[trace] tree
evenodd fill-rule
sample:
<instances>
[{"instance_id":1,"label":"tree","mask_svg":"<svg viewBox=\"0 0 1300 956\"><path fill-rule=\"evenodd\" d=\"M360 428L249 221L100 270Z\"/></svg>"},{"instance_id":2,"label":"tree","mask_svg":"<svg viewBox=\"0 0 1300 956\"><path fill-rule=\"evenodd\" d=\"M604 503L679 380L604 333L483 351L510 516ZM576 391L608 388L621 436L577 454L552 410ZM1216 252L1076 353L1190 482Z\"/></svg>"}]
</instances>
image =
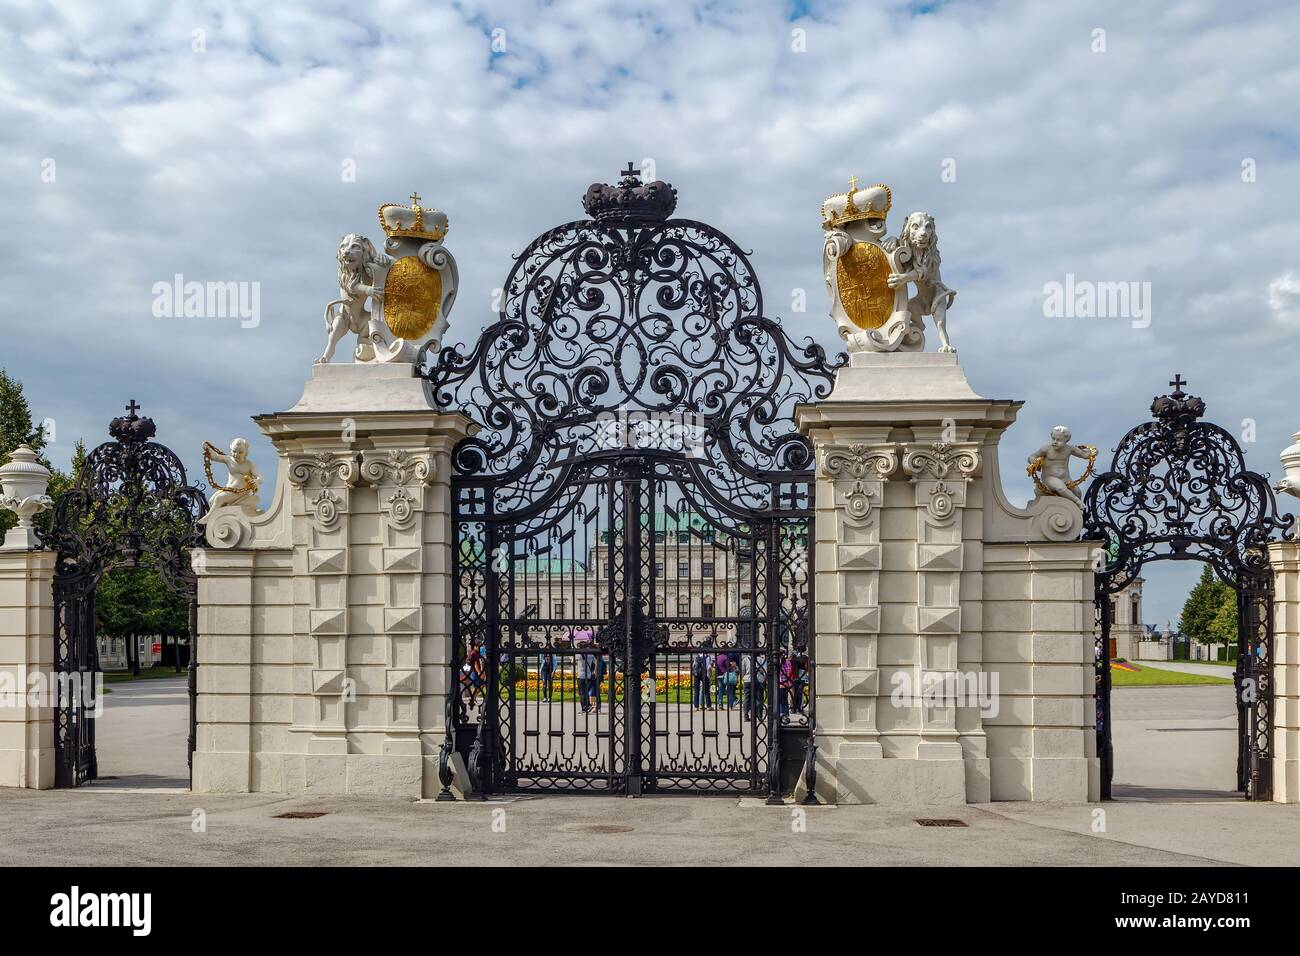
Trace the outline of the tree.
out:
<instances>
[{"instance_id":1,"label":"tree","mask_svg":"<svg viewBox=\"0 0 1300 956\"><path fill-rule=\"evenodd\" d=\"M1233 643L1237 637L1237 598L1235 590L1215 577L1210 565L1206 564L1197 583L1192 589L1184 605L1179 623L1180 630L1194 640L1206 644Z\"/></svg>"},{"instance_id":2,"label":"tree","mask_svg":"<svg viewBox=\"0 0 1300 956\"><path fill-rule=\"evenodd\" d=\"M43 431L34 427L30 407L24 395L21 383L0 368L0 466L6 462L10 453L21 444L27 444L39 453L45 448L46 440ZM0 511L0 538L17 523L16 515L8 511Z\"/></svg>"},{"instance_id":3,"label":"tree","mask_svg":"<svg viewBox=\"0 0 1300 956\"><path fill-rule=\"evenodd\" d=\"M1212 643L1221 644L1229 648L1238 641L1238 615L1237 598L1235 592L1229 589L1225 600L1221 602L1210 624L1210 638Z\"/></svg>"},{"instance_id":4,"label":"tree","mask_svg":"<svg viewBox=\"0 0 1300 956\"><path fill-rule=\"evenodd\" d=\"M102 578L96 592L96 619L97 633L103 636L123 638L127 643L128 664L135 675L140 673L138 638L145 637L172 638L173 645L179 645L180 639L188 635L188 606L165 583L157 570L143 563L136 567L123 567L112 570Z\"/></svg>"}]
</instances>

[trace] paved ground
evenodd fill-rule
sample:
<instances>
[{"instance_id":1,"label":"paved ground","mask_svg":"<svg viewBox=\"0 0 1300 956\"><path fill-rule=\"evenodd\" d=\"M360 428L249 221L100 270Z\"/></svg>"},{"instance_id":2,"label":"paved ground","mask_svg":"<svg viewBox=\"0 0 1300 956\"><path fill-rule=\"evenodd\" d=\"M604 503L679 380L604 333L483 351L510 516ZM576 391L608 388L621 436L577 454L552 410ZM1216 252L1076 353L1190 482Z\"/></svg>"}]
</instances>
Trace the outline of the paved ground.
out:
<instances>
[{"instance_id":1,"label":"paved ground","mask_svg":"<svg viewBox=\"0 0 1300 956\"><path fill-rule=\"evenodd\" d=\"M1121 687L1112 690L1113 743L1115 756L1114 797L1151 800L1239 800L1242 796L1236 791L1237 719L1233 685Z\"/></svg>"},{"instance_id":2,"label":"paved ground","mask_svg":"<svg viewBox=\"0 0 1300 956\"><path fill-rule=\"evenodd\" d=\"M73 791L0 790L0 865L200 864L204 865L449 864L607 863L704 865L937 864L1018 864L1183 866L1210 863L1300 865L1300 807L1245 803L1222 788L1233 784L1231 734L1218 730L1231 712L1230 687L1181 687L1116 689L1117 800L1106 805L1004 804L903 809L882 807L767 807L754 800L727 798L556 796L457 804L328 797L191 795L182 789L144 791L184 780L184 684L115 685L100 727L102 773L120 777ZM914 821L920 816L958 818L967 828L925 828ZM323 812L319 819L277 819L293 809ZM150 742L135 742L133 729L149 728Z\"/></svg>"},{"instance_id":3,"label":"paved ground","mask_svg":"<svg viewBox=\"0 0 1300 956\"><path fill-rule=\"evenodd\" d=\"M103 781L116 787L148 788L163 787L187 788L189 779L186 758L188 727L187 676L123 682L107 685L112 692L104 696L104 713L96 724L97 757L101 777L116 778Z\"/></svg>"}]
</instances>

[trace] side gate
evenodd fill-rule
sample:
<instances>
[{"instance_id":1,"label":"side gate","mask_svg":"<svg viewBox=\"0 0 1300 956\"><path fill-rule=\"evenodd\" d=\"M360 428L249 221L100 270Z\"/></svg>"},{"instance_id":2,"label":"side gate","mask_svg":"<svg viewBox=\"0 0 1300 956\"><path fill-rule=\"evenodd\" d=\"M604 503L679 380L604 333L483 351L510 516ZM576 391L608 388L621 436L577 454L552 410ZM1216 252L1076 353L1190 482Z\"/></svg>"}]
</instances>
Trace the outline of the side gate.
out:
<instances>
[{"instance_id":1,"label":"side gate","mask_svg":"<svg viewBox=\"0 0 1300 956\"><path fill-rule=\"evenodd\" d=\"M1110 799L1114 764L1111 728L1110 600L1137 577L1147 562L1163 560L1198 560L1210 564L1218 578L1238 593L1238 652L1234 679L1238 717L1237 788L1250 800L1272 799L1271 756L1274 575L1269 565L1268 544L1293 524L1293 515L1279 516L1273 491L1265 477L1246 468L1243 451L1229 431L1203 419L1206 403L1182 390L1186 383L1176 374L1169 394L1153 399L1151 420L1131 429L1116 448L1110 469L1094 479L1084 499L1084 538L1096 539L1104 549L1094 578L1097 615L1096 672L1097 729L1103 799Z\"/></svg>"}]
</instances>

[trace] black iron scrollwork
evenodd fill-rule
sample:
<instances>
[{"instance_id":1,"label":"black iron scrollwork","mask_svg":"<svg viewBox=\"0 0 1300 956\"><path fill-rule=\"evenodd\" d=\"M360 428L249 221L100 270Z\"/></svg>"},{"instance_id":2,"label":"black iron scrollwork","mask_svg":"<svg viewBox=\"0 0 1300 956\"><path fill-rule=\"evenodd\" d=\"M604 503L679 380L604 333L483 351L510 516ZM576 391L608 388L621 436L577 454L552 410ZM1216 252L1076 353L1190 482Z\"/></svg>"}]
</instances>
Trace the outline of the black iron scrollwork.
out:
<instances>
[{"instance_id":1,"label":"black iron scrollwork","mask_svg":"<svg viewBox=\"0 0 1300 956\"><path fill-rule=\"evenodd\" d=\"M588 217L544 232L521 253L504 284L500 314L470 349L455 345L421 353L420 368L439 407L460 410L479 427L452 452L452 498L456 532L452 671L460 692L449 712L447 754L457 730L477 723L470 772L487 787L557 786L635 791L642 785L764 791L778 761L776 677L766 707L752 700L761 684L753 674L776 675L778 654L809 655L812 447L794 424L794 406L828 396L844 356L831 360L811 339L796 345L764 310L761 288L747 255L726 235L701 222L674 217L677 190L662 181L644 183L630 165L616 185L594 184L582 199ZM733 710L731 731L706 730L691 703L702 681L691 668L710 654L738 658L748 674L745 718ZM811 706L788 718L811 728ZM627 675L654 671L643 687Z\"/></svg>"},{"instance_id":2,"label":"black iron scrollwork","mask_svg":"<svg viewBox=\"0 0 1300 956\"><path fill-rule=\"evenodd\" d=\"M56 502L47 545L57 553L54 583L55 617L55 673L60 675L87 674L97 670L93 593L104 575L115 568L147 565L157 570L164 584L188 603L191 644L189 683L191 705L189 747L191 760L195 744L194 703L197 663L195 646L197 594L196 580L189 564L189 550L203 545L203 532L199 522L209 507L201 489L190 485L180 459L168 448L153 441L157 428L150 418L138 416L139 406L132 400L125 415L113 419L108 427L112 439L88 453L74 486L61 494ZM96 776L93 723L83 715L81 699L62 693L55 709L56 785L74 786Z\"/></svg>"},{"instance_id":3,"label":"black iron scrollwork","mask_svg":"<svg viewBox=\"0 0 1300 956\"><path fill-rule=\"evenodd\" d=\"M732 240L705 223L667 217L675 205L675 191L666 183L643 184L630 174L615 187L595 185L584 202L594 219L563 224L541 235L518 258L504 286L505 298L498 321L486 329L468 354L453 345L420 359L439 405L462 409L482 430L459 444L453 465L458 475L492 482L498 513L525 507L562 480L554 467L606 448L639 412L653 413L659 426L672 414L698 429L703 448L698 467L723 498L758 512L768 507L772 472L798 473L811 468L811 447L792 425L793 406L828 395L837 365L811 340L796 346L764 311L761 290L748 258Z\"/></svg>"},{"instance_id":4,"label":"black iron scrollwork","mask_svg":"<svg viewBox=\"0 0 1300 956\"><path fill-rule=\"evenodd\" d=\"M1246 468L1243 452L1231 433L1203 419L1205 402L1182 391L1181 377L1175 377L1175 391L1152 401L1152 420L1130 430L1117 447L1110 469L1094 479L1085 496L1085 536L1106 542L1104 573L1113 594L1129 585L1145 562L1163 553L1175 558L1198 558L1210 562L1221 579L1237 588L1243 576L1267 569L1266 543L1292 523L1293 516L1280 516L1267 478Z\"/></svg>"},{"instance_id":5,"label":"black iron scrollwork","mask_svg":"<svg viewBox=\"0 0 1300 956\"><path fill-rule=\"evenodd\" d=\"M1084 498L1084 539L1097 540L1105 551L1097 556L1095 582L1097 610L1096 681L1098 749L1101 757L1103 797L1109 797L1113 759L1110 729L1110 596L1128 588L1148 561L1197 559L1210 563L1218 577L1239 592L1239 635L1236 677L1242 731L1239 750L1238 786L1254 799L1267 799L1271 788L1268 729L1271 722L1272 577L1267 544L1293 525L1293 515L1280 515L1267 477L1247 469L1241 447L1228 431L1204 419L1206 403L1182 390L1187 383L1175 375L1170 393L1153 399L1150 420L1131 429L1118 444L1109 470L1095 478Z\"/></svg>"}]
</instances>

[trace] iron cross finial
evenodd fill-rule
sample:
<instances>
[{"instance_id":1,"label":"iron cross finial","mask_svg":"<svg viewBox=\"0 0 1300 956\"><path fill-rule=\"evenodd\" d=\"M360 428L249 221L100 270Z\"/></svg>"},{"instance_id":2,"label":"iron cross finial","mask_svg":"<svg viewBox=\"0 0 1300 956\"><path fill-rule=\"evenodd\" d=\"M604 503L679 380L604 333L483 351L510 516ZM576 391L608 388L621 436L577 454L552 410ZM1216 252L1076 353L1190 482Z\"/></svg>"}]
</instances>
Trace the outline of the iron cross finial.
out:
<instances>
[{"instance_id":1,"label":"iron cross finial","mask_svg":"<svg viewBox=\"0 0 1300 956\"><path fill-rule=\"evenodd\" d=\"M126 408L129 414L134 417L136 412L141 408L133 398Z\"/></svg>"},{"instance_id":2,"label":"iron cross finial","mask_svg":"<svg viewBox=\"0 0 1300 956\"><path fill-rule=\"evenodd\" d=\"M1174 380L1168 383L1169 385L1174 387L1175 391L1181 392L1183 386L1189 383L1181 379L1181 373L1176 373Z\"/></svg>"},{"instance_id":3,"label":"iron cross finial","mask_svg":"<svg viewBox=\"0 0 1300 956\"><path fill-rule=\"evenodd\" d=\"M634 165L632 161L628 161L626 170L623 170L621 175L625 177L638 177L641 169L634 168Z\"/></svg>"},{"instance_id":4,"label":"iron cross finial","mask_svg":"<svg viewBox=\"0 0 1300 956\"><path fill-rule=\"evenodd\" d=\"M411 197L412 208L418 207L419 202L420 198L417 192L412 192Z\"/></svg>"}]
</instances>

